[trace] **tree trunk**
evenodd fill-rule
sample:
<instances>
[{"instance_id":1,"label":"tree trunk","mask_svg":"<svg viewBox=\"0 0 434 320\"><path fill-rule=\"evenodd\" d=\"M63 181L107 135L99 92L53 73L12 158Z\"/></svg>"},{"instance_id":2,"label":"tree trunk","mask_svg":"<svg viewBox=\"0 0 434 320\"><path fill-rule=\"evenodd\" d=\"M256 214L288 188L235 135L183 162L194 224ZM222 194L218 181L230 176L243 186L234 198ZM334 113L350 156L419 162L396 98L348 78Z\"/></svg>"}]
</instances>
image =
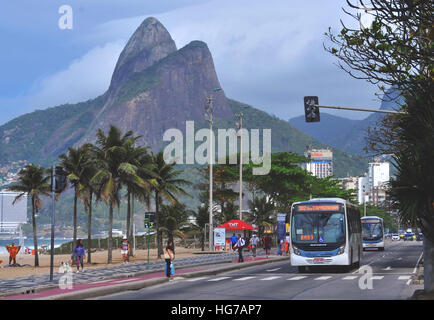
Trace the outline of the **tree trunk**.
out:
<instances>
[{"instance_id":1,"label":"tree trunk","mask_svg":"<svg viewBox=\"0 0 434 320\"><path fill-rule=\"evenodd\" d=\"M201 241L200 239L201 243L201 251L205 251L205 235L203 231L205 230L202 230L201 233Z\"/></svg>"},{"instance_id":2,"label":"tree trunk","mask_svg":"<svg viewBox=\"0 0 434 320\"><path fill-rule=\"evenodd\" d=\"M112 236L113 218L113 205L114 204L110 203L109 212L109 222L108 241L108 263L111 263L112 261Z\"/></svg>"},{"instance_id":3,"label":"tree trunk","mask_svg":"<svg viewBox=\"0 0 434 320\"><path fill-rule=\"evenodd\" d=\"M73 213L73 244L75 245L77 241L77 195L75 192L74 196Z\"/></svg>"},{"instance_id":4,"label":"tree trunk","mask_svg":"<svg viewBox=\"0 0 434 320\"><path fill-rule=\"evenodd\" d=\"M91 263L91 227L92 209L92 193L90 193L90 199L88 217L88 253L87 262L90 263Z\"/></svg>"},{"instance_id":5,"label":"tree trunk","mask_svg":"<svg viewBox=\"0 0 434 320\"><path fill-rule=\"evenodd\" d=\"M33 235L34 244L35 256L35 261L34 263L35 267L39 267L38 245L37 242L37 228L36 223L35 208L36 206L35 199L32 198L32 217Z\"/></svg>"},{"instance_id":6,"label":"tree trunk","mask_svg":"<svg viewBox=\"0 0 434 320\"><path fill-rule=\"evenodd\" d=\"M424 288L425 292L434 292L434 244L433 242L429 240L429 238L424 235L423 242L423 246L424 268Z\"/></svg>"},{"instance_id":7,"label":"tree trunk","mask_svg":"<svg viewBox=\"0 0 434 320\"><path fill-rule=\"evenodd\" d=\"M127 208L126 227L126 234L128 241L130 243L130 247L132 243L131 238L131 197L130 191L128 189L127 194ZM131 255L131 250L129 250L128 255L128 259Z\"/></svg>"},{"instance_id":8,"label":"tree trunk","mask_svg":"<svg viewBox=\"0 0 434 320\"><path fill-rule=\"evenodd\" d=\"M155 192L155 202L156 206L155 219L155 225L157 232L157 258L160 259L163 252L162 231L158 229L160 229L159 213L159 209L160 197L158 192Z\"/></svg>"}]
</instances>

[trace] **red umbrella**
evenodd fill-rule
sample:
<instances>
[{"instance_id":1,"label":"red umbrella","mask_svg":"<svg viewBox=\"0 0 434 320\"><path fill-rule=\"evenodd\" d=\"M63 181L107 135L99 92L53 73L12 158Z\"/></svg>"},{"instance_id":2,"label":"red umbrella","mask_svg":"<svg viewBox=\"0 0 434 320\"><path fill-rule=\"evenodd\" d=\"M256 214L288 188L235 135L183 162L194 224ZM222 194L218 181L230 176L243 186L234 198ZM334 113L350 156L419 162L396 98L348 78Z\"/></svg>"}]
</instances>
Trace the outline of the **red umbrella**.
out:
<instances>
[{"instance_id":1,"label":"red umbrella","mask_svg":"<svg viewBox=\"0 0 434 320\"><path fill-rule=\"evenodd\" d=\"M235 219L233 219L219 226L218 228L223 228L227 230L257 230L257 228L255 228L251 225L241 220Z\"/></svg>"}]
</instances>

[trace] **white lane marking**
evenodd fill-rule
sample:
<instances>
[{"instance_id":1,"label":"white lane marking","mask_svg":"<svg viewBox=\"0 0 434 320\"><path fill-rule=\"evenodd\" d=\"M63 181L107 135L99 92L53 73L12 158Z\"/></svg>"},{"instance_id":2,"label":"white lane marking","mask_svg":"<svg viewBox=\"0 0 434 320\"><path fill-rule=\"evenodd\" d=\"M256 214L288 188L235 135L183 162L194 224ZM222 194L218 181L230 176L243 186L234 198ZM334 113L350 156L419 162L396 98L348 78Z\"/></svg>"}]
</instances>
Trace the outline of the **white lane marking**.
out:
<instances>
[{"instance_id":1,"label":"white lane marking","mask_svg":"<svg viewBox=\"0 0 434 320\"><path fill-rule=\"evenodd\" d=\"M358 278L358 276L347 276L341 279L345 280L352 280Z\"/></svg>"},{"instance_id":2,"label":"white lane marking","mask_svg":"<svg viewBox=\"0 0 434 320\"><path fill-rule=\"evenodd\" d=\"M214 282L224 280L229 278L231 277L218 277L220 278L216 278L208 280L209 281L213 281Z\"/></svg>"},{"instance_id":3,"label":"white lane marking","mask_svg":"<svg viewBox=\"0 0 434 320\"><path fill-rule=\"evenodd\" d=\"M375 280L380 280L384 278L384 276L372 276L372 278L370 279Z\"/></svg>"},{"instance_id":4,"label":"white lane marking","mask_svg":"<svg viewBox=\"0 0 434 320\"><path fill-rule=\"evenodd\" d=\"M400 276L399 275L398 280L409 280L411 277L411 275L407 275L405 276Z\"/></svg>"},{"instance_id":5,"label":"white lane marking","mask_svg":"<svg viewBox=\"0 0 434 320\"><path fill-rule=\"evenodd\" d=\"M388 271L393 269L389 266L388 267L381 269L383 270L385 270Z\"/></svg>"},{"instance_id":6,"label":"white lane marking","mask_svg":"<svg viewBox=\"0 0 434 320\"><path fill-rule=\"evenodd\" d=\"M131 278L129 279L122 280L116 281L113 282L115 283L121 283L133 281L139 280L139 278Z\"/></svg>"},{"instance_id":7,"label":"white lane marking","mask_svg":"<svg viewBox=\"0 0 434 320\"><path fill-rule=\"evenodd\" d=\"M199 277L195 278L187 279L186 281L192 282L205 279L210 278L208 277Z\"/></svg>"},{"instance_id":8,"label":"white lane marking","mask_svg":"<svg viewBox=\"0 0 434 320\"><path fill-rule=\"evenodd\" d=\"M243 281L255 278L254 276L246 276L246 277L235 279L233 280L236 281Z\"/></svg>"},{"instance_id":9,"label":"white lane marking","mask_svg":"<svg viewBox=\"0 0 434 320\"><path fill-rule=\"evenodd\" d=\"M314 279L315 280L326 280L331 278L333 276L323 276L319 277Z\"/></svg>"},{"instance_id":10,"label":"white lane marking","mask_svg":"<svg viewBox=\"0 0 434 320\"><path fill-rule=\"evenodd\" d=\"M410 278L406 283L406 285L410 285L410 284L412 280Z\"/></svg>"},{"instance_id":11,"label":"white lane marking","mask_svg":"<svg viewBox=\"0 0 434 320\"><path fill-rule=\"evenodd\" d=\"M423 255L423 252L422 252L416 264L414 269L413 270L414 275L415 274L417 270L418 265Z\"/></svg>"},{"instance_id":12,"label":"white lane marking","mask_svg":"<svg viewBox=\"0 0 434 320\"><path fill-rule=\"evenodd\" d=\"M282 268L279 268L281 267L273 269L265 270L268 272L276 271Z\"/></svg>"},{"instance_id":13,"label":"white lane marking","mask_svg":"<svg viewBox=\"0 0 434 320\"><path fill-rule=\"evenodd\" d=\"M396 260L402 260L404 258L400 257Z\"/></svg>"},{"instance_id":14,"label":"white lane marking","mask_svg":"<svg viewBox=\"0 0 434 320\"><path fill-rule=\"evenodd\" d=\"M286 280L300 280L308 277L306 276L297 276L293 277Z\"/></svg>"},{"instance_id":15,"label":"white lane marking","mask_svg":"<svg viewBox=\"0 0 434 320\"><path fill-rule=\"evenodd\" d=\"M265 281L277 279L282 277L278 276L269 276L271 277L267 277L259 280Z\"/></svg>"}]
</instances>

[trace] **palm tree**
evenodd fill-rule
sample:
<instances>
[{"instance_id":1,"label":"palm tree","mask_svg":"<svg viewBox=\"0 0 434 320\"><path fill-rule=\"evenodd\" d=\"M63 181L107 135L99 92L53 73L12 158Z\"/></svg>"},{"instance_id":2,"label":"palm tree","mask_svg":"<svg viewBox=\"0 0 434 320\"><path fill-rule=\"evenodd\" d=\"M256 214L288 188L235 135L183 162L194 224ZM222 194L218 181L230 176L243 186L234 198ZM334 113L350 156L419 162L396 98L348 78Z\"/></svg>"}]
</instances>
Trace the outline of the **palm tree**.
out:
<instances>
[{"instance_id":1,"label":"palm tree","mask_svg":"<svg viewBox=\"0 0 434 320\"><path fill-rule=\"evenodd\" d=\"M135 137L127 141L124 146L125 152L123 160L128 170L122 170L120 176L121 182L127 189L127 207L126 228L127 238L132 239L133 235L132 224L133 226L132 220L134 217L132 213L132 209L131 202L136 194L139 198L146 198L146 194L150 194L150 185L147 178L149 177L143 174L146 170L146 164L151 163L151 158L147 153L148 147L135 146L135 142L139 137ZM129 251L129 255L131 256L133 252Z\"/></svg>"},{"instance_id":2,"label":"palm tree","mask_svg":"<svg viewBox=\"0 0 434 320\"><path fill-rule=\"evenodd\" d=\"M158 258L160 258L163 253L162 234L160 219L159 214L159 209L162 204L162 200L164 199L174 204L178 202L176 196L181 195L190 195L181 187L192 184L190 182L178 177L182 172L182 170L174 170L175 163L167 164L164 159L163 153L161 150L157 155L152 154L153 160L153 172L157 184L152 186L155 198L155 224L157 232Z\"/></svg>"},{"instance_id":3,"label":"palm tree","mask_svg":"<svg viewBox=\"0 0 434 320\"><path fill-rule=\"evenodd\" d=\"M59 157L61 160L60 164L63 168L67 175L67 179L73 187L74 191L73 214L73 243L76 243L77 239L77 201L83 188L83 182L87 173L89 165L89 151L87 146L82 146L76 149L69 147L68 150L68 154L61 154Z\"/></svg>"},{"instance_id":4,"label":"palm tree","mask_svg":"<svg viewBox=\"0 0 434 320\"><path fill-rule=\"evenodd\" d=\"M191 213L190 211L186 209L186 206L178 202L173 205L162 205L160 213L160 229L167 232L168 240L173 242L173 237L175 235L183 239L187 236L180 230L181 225L188 226L188 218Z\"/></svg>"},{"instance_id":5,"label":"palm tree","mask_svg":"<svg viewBox=\"0 0 434 320\"><path fill-rule=\"evenodd\" d=\"M138 137L133 137L133 132L129 131L122 136L121 130L114 126L110 126L107 137L100 128L97 132L97 145L92 148L93 157L97 166L97 172L91 180L91 182L96 184L96 194L99 198L104 200L109 206L108 262L112 263L112 239L113 217L113 210L116 204L119 208L120 202L120 192L122 187L122 183L127 177L132 181L139 185L144 186L146 185L142 179L137 175L137 169L133 164L125 162L127 150L125 146L129 144L134 144Z\"/></svg>"},{"instance_id":6,"label":"palm tree","mask_svg":"<svg viewBox=\"0 0 434 320\"><path fill-rule=\"evenodd\" d=\"M274 212L275 207L272 202L267 199L267 196L263 196L262 198L256 197L251 202L249 199L248 204L250 208L249 222L258 226L258 232L259 238L262 238L266 226L271 226L273 222L272 216Z\"/></svg>"},{"instance_id":7,"label":"palm tree","mask_svg":"<svg viewBox=\"0 0 434 320\"><path fill-rule=\"evenodd\" d=\"M205 205L199 206L197 207L197 211L193 211L191 215L195 218L195 222L192 224L199 230L200 234L200 237L201 251L205 251L205 231L206 225L209 221L209 213L208 204L203 204Z\"/></svg>"},{"instance_id":8,"label":"palm tree","mask_svg":"<svg viewBox=\"0 0 434 320\"><path fill-rule=\"evenodd\" d=\"M83 169L82 173L79 178L80 182L80 185L78 197L83 203L85 211L88 215L87 230L88 228L88 246L87 263L91 263L91 242L92 238L91 234L92 226L92 219L93 197L95 193L95 185L91 181L92 177L97 173L97 169L93 160L93 155L91 151L93 146L90 144L85 144L79 148L84 148L86 152L85 158L86 158L83 164Z\"/></svg>"},{"instance_id":9,"label":"palm tree","mask_svg":"<svg viewBox=\"0 0 434 320\"><path fill-rule=\"evenodd\" d=\"M18 182L9 188L11 191L20 192L20 194L14 199L13 204L20 200L24 195L28 194L31 198L32 210L33 237L35 253L35 267L39 266L36 219L36 214L41 209L42 203L40 195L50 195L51 186L49 182L50 178L45 168L32 164L30 164L21 169L18 174Z\"/></svg>"}]
</instances>

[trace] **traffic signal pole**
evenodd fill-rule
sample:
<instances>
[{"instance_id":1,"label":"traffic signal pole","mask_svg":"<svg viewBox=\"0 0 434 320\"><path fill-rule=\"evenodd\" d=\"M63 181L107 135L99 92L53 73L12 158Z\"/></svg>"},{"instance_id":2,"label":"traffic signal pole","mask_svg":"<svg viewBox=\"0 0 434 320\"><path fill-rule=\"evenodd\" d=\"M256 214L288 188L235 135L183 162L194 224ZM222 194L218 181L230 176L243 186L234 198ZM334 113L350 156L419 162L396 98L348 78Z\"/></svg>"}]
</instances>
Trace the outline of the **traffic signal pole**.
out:
<instances>
[{"instance_id":1,"label":"traffic signal pole","mask_svg":"<svg viewBox=\"0 0 434 320\"><path fill-rule=\"evenodd\" d=\"M380 113L395 114L406 114L406 112L395 111L389 110L379 110L375 109L359 108L350 107L336 106L330 106L318 105L314 104L310 106L322 108L336 109L349 110L357 111L374 112Z\"/></svg>"},{"instance_id":2,"label":"traffic signal pole","mask_svg":"<svg viewBox=\"0 0 434 320\"><path fill-rule=\"evenodd\" d=\"M304 96L304 102L305 118L306 122L320 122L320 115L319 108L324 108L344 110L360 111L369 112L373 112L391 114L405 114L407 113L402 111L388 110L382 110L363 108L346 107L340 106L330 106L320 105L318 96Z\"/></svg>"}]
</instances>

